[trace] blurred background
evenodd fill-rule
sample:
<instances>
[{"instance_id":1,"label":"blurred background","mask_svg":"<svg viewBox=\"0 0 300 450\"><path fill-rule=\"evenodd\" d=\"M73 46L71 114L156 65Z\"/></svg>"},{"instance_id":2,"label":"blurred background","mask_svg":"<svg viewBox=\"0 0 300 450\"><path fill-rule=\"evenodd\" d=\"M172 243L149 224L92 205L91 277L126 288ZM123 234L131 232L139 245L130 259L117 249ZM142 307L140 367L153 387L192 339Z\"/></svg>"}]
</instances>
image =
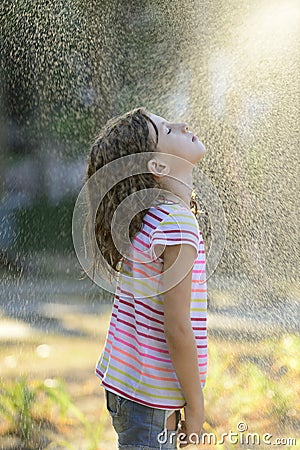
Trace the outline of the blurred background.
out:
<instances>
[{"instance_id":1,"label":"blurred background","mask_svg":"<svg viewBox=\"0 0 300 450\"><path fill-rule=\"evenodd\" d=\"M129 2L98 0L2 0L0 7L0 275L1 338L6 342L22 342L35 333L98 337L96 322L84 330L75 317L100 316L109 310L110 295L86 279L81 280L82 272L73 248L71 226L74 205L84 181L86 159L91 142L101 127L111 117L141 105L170 120L185 120L206 145L207 155L194 174L203 172L215 187L225 212L227 224L225 250L216 271L209 281L209 300L211 336L258 341L265 337L279 338L286 333L299 334L299 82L300 6L298 0L186 0L182 1L134 0ZM210 224L200 186L197 193L202 209L199 219L204 231L208 251L210 243ZM18 369L18 356L8 352L5 357L4 374ZM29 365L28 373L35 373L35 369ZM66 322L69 313L75 320Z\"/></svg>"},{"instance_id":2,"label":"blurred background","mask_svg":"<svg viewBox=\"0 0 300 450\"><path fill-rule=\"evenodd\" d=\"M238 295L249 297L248 302L283 300L295 286L299 271L298 259L299 243L297 215L299 203L299 79L299 4L295 0L235 1L193 1L177 2L133 1L128 4L116 1L27 1L12 2L4 1L1 6L1 113L0 155L1 192L0 235L1 264L4 275L4 287L11 293L11 284L20 273L38 277L50 272L54 278L76 278L78 269L72 244L71 226L72 212L76 198L84 182L85 163L91 141L110 117L141 105L171 120L186 120L206 144L207 155L199 167L214 185L223 204L227 222L226 250L216 272L224 275L224 282L233 276L242 288ZM15 275L5 283L7 269ZM209 219L205 218L204 231L209 230ZM30 284L30 299L35 296Z\"/></svg>"}]
</instances>

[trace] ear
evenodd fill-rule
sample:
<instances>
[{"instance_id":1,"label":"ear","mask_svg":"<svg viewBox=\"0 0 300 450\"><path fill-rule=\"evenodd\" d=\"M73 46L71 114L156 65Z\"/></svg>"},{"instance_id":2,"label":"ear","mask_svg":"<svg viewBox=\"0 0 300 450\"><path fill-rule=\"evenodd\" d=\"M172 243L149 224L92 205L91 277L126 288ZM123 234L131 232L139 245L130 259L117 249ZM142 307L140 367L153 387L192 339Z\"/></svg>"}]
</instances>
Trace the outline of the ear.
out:
<instances>
[{"instance_id":1,"label":"ear","mask_svg":"<svg viewBox=\"0 0 300 450\"><path fill-rule=\"evenodd\" d=\"M160 162L155 159L150 159L152 160L148 161L147 166L148 170L154 175L158 177L162 177L168 175L170 171L170 169L168 166L168 165L161 161L162 162Z\"/></svg>"}]
</instances>

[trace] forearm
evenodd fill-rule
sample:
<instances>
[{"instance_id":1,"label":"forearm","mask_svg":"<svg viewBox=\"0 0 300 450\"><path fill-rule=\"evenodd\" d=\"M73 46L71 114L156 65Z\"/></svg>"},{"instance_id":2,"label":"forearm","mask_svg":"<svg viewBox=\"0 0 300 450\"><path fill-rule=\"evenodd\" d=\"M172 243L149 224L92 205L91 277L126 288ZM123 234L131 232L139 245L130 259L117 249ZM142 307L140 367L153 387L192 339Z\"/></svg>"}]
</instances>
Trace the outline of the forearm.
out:
<instances>
[{"instance_id":1,"label":"forearm","mask_svg":"<svg viewBox=\"0 0 300 450\"><path fill-rule=\"evenodd\" d=\"M165 331L166 339L171 359L178 379L181 386L182 392L187 404L190 408L198 411L203 408L203 395L201 385L198 363L197 349L194 335L191 326L187 326L183 328L178 327L174 322L171 324L165 323Z\"/></svg>"}]
</instances>

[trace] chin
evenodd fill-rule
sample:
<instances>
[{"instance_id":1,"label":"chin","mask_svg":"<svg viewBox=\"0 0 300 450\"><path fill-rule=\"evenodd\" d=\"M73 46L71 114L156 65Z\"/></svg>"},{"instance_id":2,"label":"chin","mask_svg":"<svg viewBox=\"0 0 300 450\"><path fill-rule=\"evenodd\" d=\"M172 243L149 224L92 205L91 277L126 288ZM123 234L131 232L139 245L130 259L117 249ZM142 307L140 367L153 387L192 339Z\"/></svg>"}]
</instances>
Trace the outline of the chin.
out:
<instances>
[{"instance_id":1,"label":"chin","mask_svg":"<svg viewBox=\"0 0 300 450\"><path fill-rule=\"evenodd\" d=\"M202 142L200 141L199 140L199 145L204 155L206 152L206 148Z\"/></svg>"},{"instance_id":2,"label":"chin","mask_svg":"<svg viewBox=\"0 0 300 450\"><path fill-rule=\"evenodd\" d=\"M203 143L199 141L199 161L205 156L206 152L206 148Z\"/></svg>"}]
</instances>

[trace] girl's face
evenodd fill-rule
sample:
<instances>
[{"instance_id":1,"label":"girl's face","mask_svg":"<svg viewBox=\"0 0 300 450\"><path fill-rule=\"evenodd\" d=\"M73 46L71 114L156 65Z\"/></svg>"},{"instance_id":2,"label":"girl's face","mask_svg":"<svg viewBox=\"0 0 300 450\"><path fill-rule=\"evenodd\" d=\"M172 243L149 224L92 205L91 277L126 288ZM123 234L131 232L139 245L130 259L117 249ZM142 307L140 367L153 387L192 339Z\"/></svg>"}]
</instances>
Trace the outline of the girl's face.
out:
<instances>
[{"instance_id":1,"label":"girl's face","mask_svg":"<svg viewBox=\"0 0 300 450\"><path fill-rule=\"evenodd\" d=\"M206 152L205 146L203 144L189 129L187 123L175 123L169 122L163 118L154 114L150 113L149 116L156 126L158 131L158 139L157 150L160 152L169 154L180 157L195 165L197 163L202 159ZM150 123L149 125L150 133L156 141L155 131L152 125Z\"/></svg>"}]
</instances>

